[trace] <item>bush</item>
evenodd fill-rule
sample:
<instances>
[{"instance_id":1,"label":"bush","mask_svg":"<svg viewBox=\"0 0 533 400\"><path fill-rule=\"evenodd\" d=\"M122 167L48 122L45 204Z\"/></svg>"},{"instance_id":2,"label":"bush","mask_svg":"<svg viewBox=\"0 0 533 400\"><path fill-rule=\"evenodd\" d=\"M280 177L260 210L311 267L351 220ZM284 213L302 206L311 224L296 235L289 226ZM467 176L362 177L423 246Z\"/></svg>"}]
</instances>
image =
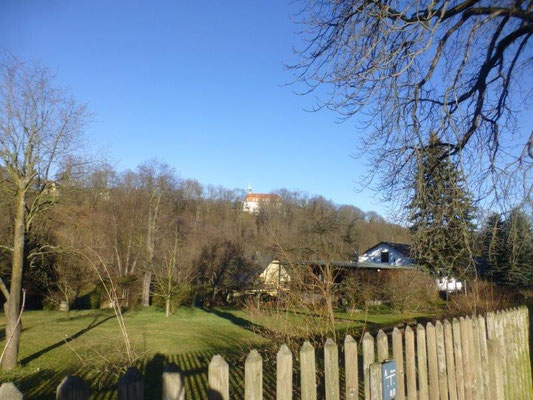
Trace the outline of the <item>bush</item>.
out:
<instances>
[{"instance_id":1,"label":"bush","mask_svg":"<svg viewBox=\"0 0 533 400\"><path fill-rule=\"evenodd\" d=\"M473 314L489 312L504 309L510 307L516 299L519 293L511 291L508 287L498 286L489 282L481 280L474 280L466 284L466 293L459 293L451 295L448 304L449 313L462 315L469 314Z\"/></svg>"},{"instance_id":2,"label":"bush","mask_svg":"<svg viewBox=\"0 0 533 400\"><path fill-rule=\"evenodd\" d=\"M88 294L89 298L90 308L93 309L99 309L101 304L101 294L100 290L96 289Z\"/></svg>"},{"instance_id":3,"label":"bush","mask_svg":"<svg viewBox=\"0 0 533 400\"><path fill-rule=\"evenodd\" d=\"M195 305L194 302L195 301L196 289L194 286L187 284L183 284L178 290L174 292L171 298L170 305L171 303L171 312L175 312L179 306L186 306L191 307ZM163 295L154 294L152 301L152 305L160 309L165 310L166 304L166 297Z\"/></svg>"},{"instance_id":4,"label":"bush","mask_svg":"<svg viewBox=\"0 0 533 400\"><path fill-rule=\"evenodd\" d=\"M43 310L48 311L54 311L59 309L58 305L56 301L50 297L46 297L43 301Z\"/></svg>"},{"instance_id":5,"label":"bush","mask_svg":"<svg viewBox=\"0 0 533 400\"><path fill-rule=\"evenodd\" d=\"M417 271L388 271L384 286L384 294L387 300L395 311L404 312L413 312L428 311L436 308L440 301L435 279L429 275L425 273Z\"/></svg>"}]
</instances>

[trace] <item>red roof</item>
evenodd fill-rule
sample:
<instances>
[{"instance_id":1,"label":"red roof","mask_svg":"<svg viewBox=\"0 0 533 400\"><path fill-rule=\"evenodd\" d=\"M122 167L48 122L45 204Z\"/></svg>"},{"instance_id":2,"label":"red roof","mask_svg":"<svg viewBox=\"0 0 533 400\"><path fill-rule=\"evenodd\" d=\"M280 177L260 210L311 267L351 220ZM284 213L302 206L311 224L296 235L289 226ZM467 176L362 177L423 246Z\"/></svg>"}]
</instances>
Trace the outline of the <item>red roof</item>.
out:
<instances>
[{"instance_id":1,"label":"red roof","mask_svg":"<svg viewBox=\"0 0 533 400\"><path fill-rule=\"evenodd\" d=\"M281 196L274 194L273 194L252 193L246 196L245 201L271 201L269 200L277 201L281 201Z\"/></svg>"}]
</instances>

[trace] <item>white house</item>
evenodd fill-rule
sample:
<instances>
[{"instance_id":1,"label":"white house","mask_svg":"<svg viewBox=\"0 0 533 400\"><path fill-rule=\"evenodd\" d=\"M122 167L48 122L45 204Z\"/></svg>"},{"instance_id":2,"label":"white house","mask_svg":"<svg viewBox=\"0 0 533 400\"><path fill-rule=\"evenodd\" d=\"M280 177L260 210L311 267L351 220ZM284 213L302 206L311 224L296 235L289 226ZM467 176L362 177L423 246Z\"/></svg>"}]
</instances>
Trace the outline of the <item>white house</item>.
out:
<instances>
[{"instance_id":1,"label":"white house","mask_svg":"<svg viewBox=\"0 0 533 400\"><path fill-rule=\"evenodd\" d=\"M274 194L252 193L251 188L248 188L248 193L243 203L243 211L253 214L258 213L261 207L261 206L269 204L281 204L281 196Z\"/></svg>"},{"instance_id":2,"label":"white house","mask_svg":"<svg viewBox=\"0 0 533 400\"><path fill-rule=\"evenodd\" d=\"M410 255L410 245L390 242L381 242L366 250L358 259L359 263L372 263L384 265L407 266L414 263ZM450 276L446 276L437 279L436 281L438 290L449 292L460 291L463 287L463 283Z\"/></svg>"},{"instance_id":3,"label":"white house","mask_svg":"<svg viewBox=\"0 0 533 400\"><path fill-rule=\"evenodd\" d=\"M365 262L401 266L413 264L413 261L410 257L410 246L407 244L388 242L381 242L368 249L361 255L357 258L360 264Z\"/></svg>"}]
</instances>

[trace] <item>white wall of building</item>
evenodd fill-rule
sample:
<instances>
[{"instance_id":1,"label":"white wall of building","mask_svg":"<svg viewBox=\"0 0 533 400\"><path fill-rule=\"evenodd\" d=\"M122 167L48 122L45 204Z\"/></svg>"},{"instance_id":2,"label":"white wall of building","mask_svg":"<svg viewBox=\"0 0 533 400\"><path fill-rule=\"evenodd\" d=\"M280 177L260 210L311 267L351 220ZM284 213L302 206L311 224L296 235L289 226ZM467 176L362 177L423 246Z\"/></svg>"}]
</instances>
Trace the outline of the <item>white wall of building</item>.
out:
<instances>
[{"instance_id":1,"label":"white wall of building","mask_svg":"<svg viewBox=\"0 0 533 400\"><path fill-rule=\"evenodd\" d=\"M359 257L359 262L367 262L383 264L381 257L381 253L387 251L389 254L389 260L388 265L397 265L399 266L412 264L412 259L404 256L404 255L394 248L385 244L381 244L374 248L369 252L365 253Z\"/></svg>"}]
</instances>

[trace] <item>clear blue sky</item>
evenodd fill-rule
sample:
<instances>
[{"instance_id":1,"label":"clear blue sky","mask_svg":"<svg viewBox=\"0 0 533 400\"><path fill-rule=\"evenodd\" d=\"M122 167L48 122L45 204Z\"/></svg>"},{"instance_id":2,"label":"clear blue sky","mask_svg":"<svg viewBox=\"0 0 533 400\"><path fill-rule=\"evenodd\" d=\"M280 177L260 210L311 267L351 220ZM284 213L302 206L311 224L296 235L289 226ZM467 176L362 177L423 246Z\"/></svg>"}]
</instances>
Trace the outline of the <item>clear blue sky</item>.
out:
<instances>
[{"instance_id":1,"label":"clear blue sky","mask_svg":"<svg viewBox=\"0 0 533 400\"><path fill-rule=\"evenodd\" d=\"M363 163L350 157L357 143L353 122L338 124L334 113L325 111L314 113L303 111L313 105L313 98L294 95L290 87L281 87L293 77L282 65L293 60L291 47L298 44L297 26L290 20L298 6L288 1L146 1L0 0L0 48L23 60L37 60L57 71L60 83L69 86L77 99L88 104L96 119L87 132L95 148L102 149L118 169L133 168L141 162L155 157L170 164L183 178L194 178L202 183L244 188L250 183L255 191L266 192L283 187L322 195L334 201L384 213L384 206L371 197L372 192L356 193L354 181L364 173Z\"/></svg>"}]
</instances>

